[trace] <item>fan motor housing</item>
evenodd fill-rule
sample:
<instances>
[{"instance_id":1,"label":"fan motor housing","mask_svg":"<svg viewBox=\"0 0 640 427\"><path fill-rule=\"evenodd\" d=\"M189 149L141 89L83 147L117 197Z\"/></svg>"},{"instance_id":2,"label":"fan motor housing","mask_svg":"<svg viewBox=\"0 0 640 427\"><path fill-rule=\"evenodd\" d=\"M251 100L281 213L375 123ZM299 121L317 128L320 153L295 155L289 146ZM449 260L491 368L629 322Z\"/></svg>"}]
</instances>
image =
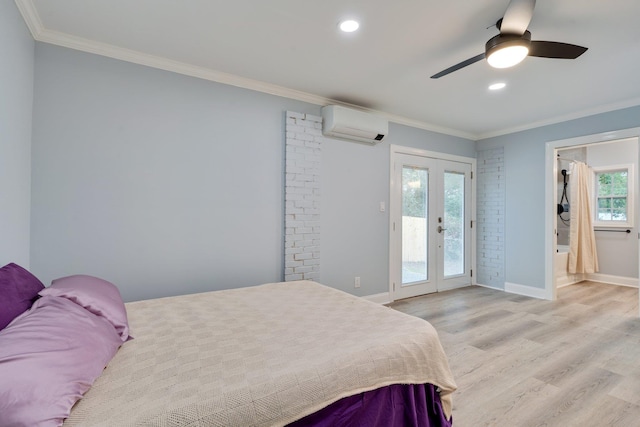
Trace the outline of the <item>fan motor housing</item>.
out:
<instances>
[{"instance_id":1,"label":"fan motor housing","mask_svg":"<svg viewBox=\"0 0 640 427\"><path fill-rule=\"evenodd\" d=\"M487 58L494 51L506 47L516 45L529 47L531 42L531 34L529 31L525 31L525 33L521 35L513 34L499 34L491 38L485 45L485 54Z\"/></svg>"}]
</instances>

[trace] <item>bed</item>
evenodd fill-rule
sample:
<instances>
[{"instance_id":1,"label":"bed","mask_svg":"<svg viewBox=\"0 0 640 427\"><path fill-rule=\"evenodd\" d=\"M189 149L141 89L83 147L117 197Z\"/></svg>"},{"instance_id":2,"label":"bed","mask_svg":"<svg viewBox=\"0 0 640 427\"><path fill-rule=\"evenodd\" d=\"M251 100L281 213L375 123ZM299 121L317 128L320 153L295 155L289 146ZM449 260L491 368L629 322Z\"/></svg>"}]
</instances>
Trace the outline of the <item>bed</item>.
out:
<instances>
[{"instance_id":1,"label":"bed","mask_svg":"<svg viewBox=\"0 0 640 427\"><path fill-rule=\"evenodd\" d=\"M26 313L19 316L0 333L0 376L11 358L2 351L6 330L19 329L21 319L49 304L70 301L96 317L107 316L116 333L107 340L115 350L111 360L107 353L97 362L100 372L87 380L87 390L74 395L77 401L67 414L44 425L81 426L261 426L396 425L451 426L451 394L456 387L436 331L425 321L311 281L275 283L246 288L164 298L127 303L124 322L118 310L100 308L95 296L87 302L77 297L77 288L89 288L81 283L103 282L89 276L74 276L72 292L56 283L40 292L41 296ZM0 415L9 392L0 390Z\"/></svg>"}]
</instances>

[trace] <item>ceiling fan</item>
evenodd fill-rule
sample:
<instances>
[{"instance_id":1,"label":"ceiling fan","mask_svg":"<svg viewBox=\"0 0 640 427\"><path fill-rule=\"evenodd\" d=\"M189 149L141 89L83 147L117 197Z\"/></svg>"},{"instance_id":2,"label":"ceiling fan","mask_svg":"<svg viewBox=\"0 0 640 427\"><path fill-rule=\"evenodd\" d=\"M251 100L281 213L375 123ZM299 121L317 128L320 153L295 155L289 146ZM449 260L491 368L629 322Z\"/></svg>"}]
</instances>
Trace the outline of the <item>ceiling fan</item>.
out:
<instances>
[{"instance_id":1,"label":"ceiling fan","mask_svg":"<svg viewBox=\"0 0 640 427\"><path fill-rule=\"evenodd\" d=\"M437 79L486 58L488 63L495 68L507 68L515 65L528 56L563 59L575 59L584 53L588 48L567 43L548 41L531 41L531 34L527 29L532 18L536 0L511 0L505 12L504 17L497 21L496 25L501 33L486 42L485 47L485 52L457 64L430 77L433 79Z\"/></svg>"}]
</instances>

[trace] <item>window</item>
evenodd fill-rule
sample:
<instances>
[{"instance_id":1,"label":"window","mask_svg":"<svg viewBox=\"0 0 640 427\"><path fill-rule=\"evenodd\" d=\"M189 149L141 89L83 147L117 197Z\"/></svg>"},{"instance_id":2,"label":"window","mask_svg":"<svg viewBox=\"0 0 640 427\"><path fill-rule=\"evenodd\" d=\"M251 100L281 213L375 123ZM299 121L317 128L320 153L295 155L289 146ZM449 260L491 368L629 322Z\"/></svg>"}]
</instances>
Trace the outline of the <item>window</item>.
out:
<instances>
[{"instance_id":1,"label":"window","mask_svg":"<svg viewBox=\"0 0 640 427\"><path fill-rule=\"evenodd\" d=\"M623 166L602 167L594 168L595 193L594 202L595 225L609 227L629 227L633 226L633 204L632 200L633 192L633 172L632 165L621 165Z\"/></svg>"}]
</instances>

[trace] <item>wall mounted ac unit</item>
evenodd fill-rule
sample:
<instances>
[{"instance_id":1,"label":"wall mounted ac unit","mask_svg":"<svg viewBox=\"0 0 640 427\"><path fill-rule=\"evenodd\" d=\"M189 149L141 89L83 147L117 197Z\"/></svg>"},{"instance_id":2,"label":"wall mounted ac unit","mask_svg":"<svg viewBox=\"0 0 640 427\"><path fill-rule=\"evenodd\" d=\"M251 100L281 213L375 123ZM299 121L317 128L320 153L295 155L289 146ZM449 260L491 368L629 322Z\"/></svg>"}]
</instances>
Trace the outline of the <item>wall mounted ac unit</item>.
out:
<instances>
[{"instance_id":1,"label":"wall mounted ac unit","mask_svg":"<svg viewBox=\"0 0 640 427\"><path fill-rule=\"evenodd\" d=\"M388 133L388 121L383 118L370 114L356 110L336 105L330 105L322 108L323 126L323 135L333 138L337 138L362 142L373 144L381 142Z\"/></svg>"}]
</instances>

